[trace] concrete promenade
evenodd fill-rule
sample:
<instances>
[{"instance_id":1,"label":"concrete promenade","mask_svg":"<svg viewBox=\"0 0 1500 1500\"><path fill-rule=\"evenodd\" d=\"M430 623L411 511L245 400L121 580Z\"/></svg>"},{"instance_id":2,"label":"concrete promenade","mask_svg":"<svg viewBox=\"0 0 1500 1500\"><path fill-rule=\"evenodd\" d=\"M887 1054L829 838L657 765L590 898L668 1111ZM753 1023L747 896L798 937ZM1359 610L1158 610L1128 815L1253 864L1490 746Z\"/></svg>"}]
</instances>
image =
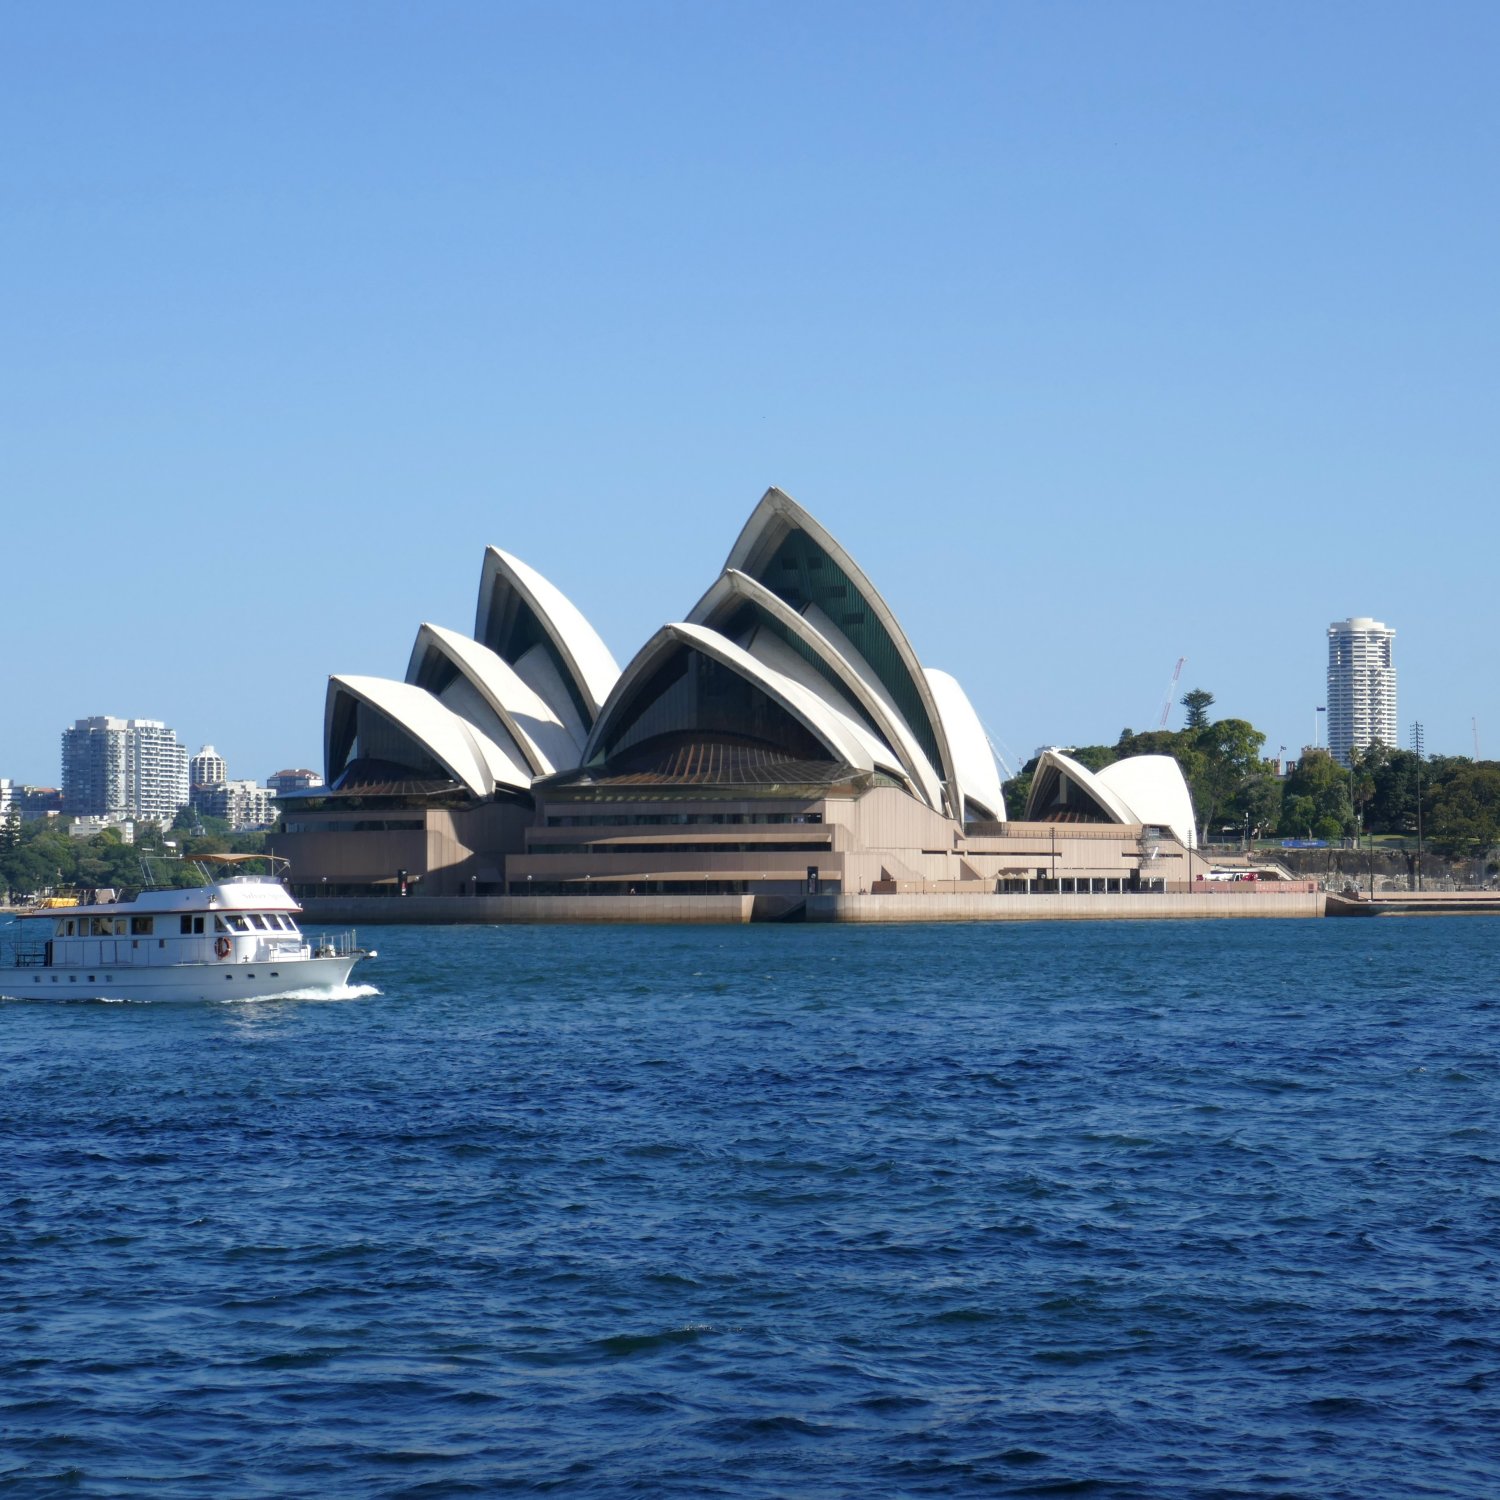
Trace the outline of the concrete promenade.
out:
<instances>
[{"instance_id":1,"label":"concrete promenade","mask_svg":"<svg viewBox=\"0 0 1500 1500\"><path fill-rule=\"evenodd\" d=\"M1367 893L1356 897L1329 895L1327 913L1331 916L1367 917L1372 916L1500 915L1500 892L1479 890L1395 893L1379 894L1372 899Z\"/></svg>"}]
</instances>

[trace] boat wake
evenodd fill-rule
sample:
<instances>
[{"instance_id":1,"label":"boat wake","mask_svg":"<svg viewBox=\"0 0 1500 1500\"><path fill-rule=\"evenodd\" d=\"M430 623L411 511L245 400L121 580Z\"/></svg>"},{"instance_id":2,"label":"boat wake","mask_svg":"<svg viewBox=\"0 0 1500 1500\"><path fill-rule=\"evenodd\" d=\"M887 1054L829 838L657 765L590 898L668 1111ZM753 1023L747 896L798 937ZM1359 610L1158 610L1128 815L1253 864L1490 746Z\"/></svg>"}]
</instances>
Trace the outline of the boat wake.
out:
<instances>
[{"instance_id":1,"label":"boat wake","mask_svg":"<svg viewBox=\"0 0 1500 1500\"><path fill-rule=\"evenodd\" d=\"M382 993L376 986L368 984L344 984L336 986L310 986L291 989L264 996L214 997L217 1003L228 1005L249 1005L272 1001L296 1000L313 1001L346 1001L363 999L378 996Z\"/></svg>"},{"instance_id":2,"label":"boat wake","mask_svg":"<svg viewBox=\"0 0 1500 1500\"><path fill-rule=\"evenodd\" d=\"M166 1005L189 1004L249 1005L286 1000L339 1002L364 999L378 996L382 993L376 986L367 984L347 984L336 986L307 986L265 995L231 997L216 995L186 995L162 997L123 996L62 997L43 994L33 995L27 994L13 995L0 993L0 1003L60 1005Z\"/></svg>"}]
</instances>

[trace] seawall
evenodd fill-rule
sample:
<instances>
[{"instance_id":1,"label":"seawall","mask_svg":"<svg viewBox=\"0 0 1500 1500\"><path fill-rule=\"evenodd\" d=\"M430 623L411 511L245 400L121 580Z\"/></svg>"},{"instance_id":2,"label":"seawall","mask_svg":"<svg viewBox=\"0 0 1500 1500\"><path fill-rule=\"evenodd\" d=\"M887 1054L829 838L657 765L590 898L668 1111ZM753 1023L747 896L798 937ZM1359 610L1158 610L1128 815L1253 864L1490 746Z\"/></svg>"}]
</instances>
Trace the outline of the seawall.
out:
<instances>
[{"instance_id":1,"label":"seawall","mask_svg":"<svg viewBox=\"0 0 1500 1500\"><path fill-rule=\"evenodd\" d=\"M383 923L482 924L541 923L689 923L734 924L798 917L817 922L978 922L1068 920L1155 920L1322 917L1327 897L1320 891L1242 893L1221 888L1206 892L1018 895L947 893L861 895L830 893L800 898L718 895L534 897L516 896L369 898L310 898L305 901L304 928L377 925Z\"/></svg>"},{"instance_id":2,"label":"seawall","mask_svg":"<svg viewBox=\"0 0 1500 1500\"><path fill-rule=\"evenodd\" d=\"M305 929L341 925L363 926L385 923L490 925L524 923L685 923L736 924L749 923L758 898L751 895L697 895L580 897L482 896L468 897L384 897L310 898L303 900Z\"/></svg>"},{"instance_id":3,"label":"seawall","mask_svg":"<svg viewBox=\"0 0 1500 1500\"><path fill-rule=\"evenodd\" d=\"M850 922L978 922L1060 920L1180 920L1185 919L1322 917L1326 895L1321 891L1233 893L1213 892L1040 895L947 894L886 895L826 894L807 898L807 921Z\"/></svg>"}]
</instances>

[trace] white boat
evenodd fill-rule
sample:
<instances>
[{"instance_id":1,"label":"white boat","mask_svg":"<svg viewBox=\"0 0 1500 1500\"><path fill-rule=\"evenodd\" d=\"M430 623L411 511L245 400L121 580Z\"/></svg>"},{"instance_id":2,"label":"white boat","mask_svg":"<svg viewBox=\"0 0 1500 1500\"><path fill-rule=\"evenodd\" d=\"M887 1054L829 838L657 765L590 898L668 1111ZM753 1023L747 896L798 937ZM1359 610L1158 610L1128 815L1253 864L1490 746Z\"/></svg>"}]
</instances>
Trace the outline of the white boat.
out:
<instances>
[{"instance_id":1,"label":"white boat","mask_svg":"<svg viewBox=\"0 0 1500 1500\"><path fill-rule=\"evenodd\" d=\"M357 961L375 954L358 948L353 931L310 940L296 924L301 908L277 878L240 875L212 880L204 870L206 885L187 889L145 889L129 899L53 897L18 915L13 970L0 979L0 991L18 998L162 1000L263 998L301 991L333 991L346 984ZM257 856L208 856L214 861L232 863Z\"/></svg>"}]
</instances>

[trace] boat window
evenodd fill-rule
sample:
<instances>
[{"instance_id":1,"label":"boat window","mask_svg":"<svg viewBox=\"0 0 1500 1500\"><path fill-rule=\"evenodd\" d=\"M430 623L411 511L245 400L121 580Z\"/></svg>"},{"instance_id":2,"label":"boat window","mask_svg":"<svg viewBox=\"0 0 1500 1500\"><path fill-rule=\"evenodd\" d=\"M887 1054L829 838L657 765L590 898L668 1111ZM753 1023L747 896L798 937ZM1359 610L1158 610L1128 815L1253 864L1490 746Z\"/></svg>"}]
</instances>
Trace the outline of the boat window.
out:
<instances>
[{"instance_id":1,"label":"boat window","mask_svg":"<svg viewBox=\"0 0 1500 1500\"><path fill-rule=\"evenodd\" d=\"M114 929L112 919L105 917L92 917L90 921L90 936L108 936L113 935Z\"/></svg>"},{"instance_id":2,"label":"boat window","mask_svg":"<svg viewBox=\"0 0 1500 1500\"><path fill-rule=\"evenodd\" d=\"M192 928L192 918L188 915L182 915L180 918L180 933L186 935L191 934Z\"/></svg>"},{"instance_id":3,"label":"boat window","mask_svg":"<svg viewBox=\"0 0 1500 1500\"><path fill-rule=\"evenodd\" d=\"M74 919L67 919L59 925L58 935L63 936L73 936L75 932L75 924Z\"/></svg>"},{"instance_id":4,"label":"boat window","mask_svg":"<svg viewBox=\"0 0 1500 1500\"><path fill-rule=\"evenodd\" d=\"M216 914L214 918L214 931L217 933L224 933L229 931L223 918Z\"/></svg>"},{"instance_id":5,"label":"boat window","mask_svg":"<svg viewBox=\"0 0 1500 1500\"><path fill-rule=\"evenodd\" d=\"M127 930L127 923L125 918L121 917L113 918L113 931L115 935L125 935Z\"/></svg>"},{"instance_id":6,"label":"boat window","mask_svg":"<svg viewBox=\"0 0 1500 1500\"><path fill-rule=\"evenodd\" d=\"M267 925L264 917L258 913L250 913L248 919L251 925L254 929L264 931Z\"/></svg>"},{"instance_id":7,"label":"boat window","mask_svg":"<svg viewBox=\"0 0 1500 1500\"><path fill-rule=\"evenodd\" d=\"M153 925L154 919L150 917L137 917L130 918L130 930L133 935L151 935L153 931Z\"/></svg>"},{"instance_id":8,"label":"boat window","mask_svg":"<svg viewBox=\"0 0 1500 1500\"><path fill-rule=\"evenodd\" d=\"M244 917L239 915L230 915L227 919L230 926L233 931L243 933L249 930L248 925Z\"/></svg>"}]
</instances>

